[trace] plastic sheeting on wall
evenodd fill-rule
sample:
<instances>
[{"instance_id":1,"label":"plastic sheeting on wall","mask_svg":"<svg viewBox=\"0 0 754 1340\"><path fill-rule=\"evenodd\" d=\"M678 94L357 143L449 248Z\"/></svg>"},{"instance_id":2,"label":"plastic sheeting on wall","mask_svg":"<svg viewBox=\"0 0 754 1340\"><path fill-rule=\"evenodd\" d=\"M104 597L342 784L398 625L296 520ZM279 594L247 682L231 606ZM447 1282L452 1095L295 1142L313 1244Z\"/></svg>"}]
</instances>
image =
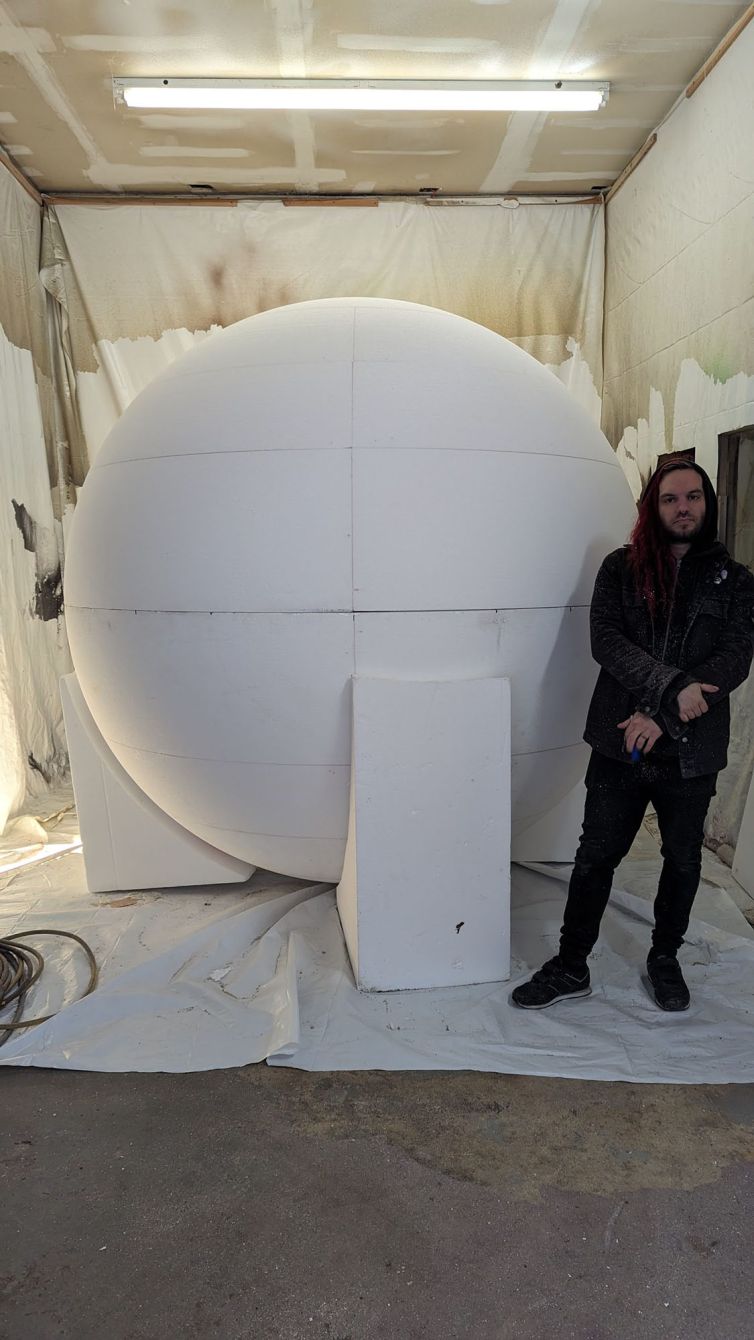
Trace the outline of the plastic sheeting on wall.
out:
<instances>
[{"instance_id":1,"label":"plastic sheeting on wall","mask_svg":"<svg viewBox=\"0 0 754 1340\"><path fill-rule=\"evenodd\" d=\"M57 683L70 666L62 618L61 527L54 514L49 467L54 418L47 352L46 297L37 275L40 228L40 209L5 170L0 167L0 571L0 833L9 814L22 803L27 790L37 794L65 765L65 742Z\"/></svg>"},{"instance_id":2,"label":"plastic sheeting on wall","mask_svg":"<svg viewBox=\"0 0 754 1340\"><path fill-rule=\"evenodd\" d=\"M597 419L600 409L604 236L601 204L521 204L492 201L483 205L437 206L422 202L380 203L378 207L289 208L278 202L242 202L233 207L63 206L48 210L43 247L43 274L67 313L64 330L90 459L126 405L166 364L216 326L225 326L267 308L320 297L353 296L394 297L453 311L498 331L550 366ZM77 466L79 483L86 467L83 459Z\"/></svg>"}]
</instances>

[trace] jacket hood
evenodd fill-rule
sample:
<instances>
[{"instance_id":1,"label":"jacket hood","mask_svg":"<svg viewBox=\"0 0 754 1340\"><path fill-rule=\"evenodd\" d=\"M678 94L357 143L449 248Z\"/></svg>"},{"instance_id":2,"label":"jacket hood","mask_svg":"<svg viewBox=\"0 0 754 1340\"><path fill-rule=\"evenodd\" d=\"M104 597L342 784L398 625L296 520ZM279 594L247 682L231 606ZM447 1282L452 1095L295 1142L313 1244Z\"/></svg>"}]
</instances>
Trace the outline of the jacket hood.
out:
<instances>
[{"instance_id":1,"label":"jacket hood","mask_svg":"<svg viewBox=\"0 0 754 1340\"><path fill-rule=\"evenodd\" d=\"M705 518L701 531L692 542L689 554L711 556L718 555L723 558L728 552L723 544L717 539L718 525L718 505L716 491L706 471L694 462L679 461L678 457L674 457L669 461L660 461L651 479L681 468L692 469L701 476L706 506ZM642 496L646 493L650 480L647 485Z\"/></svg>"}]
</instances>

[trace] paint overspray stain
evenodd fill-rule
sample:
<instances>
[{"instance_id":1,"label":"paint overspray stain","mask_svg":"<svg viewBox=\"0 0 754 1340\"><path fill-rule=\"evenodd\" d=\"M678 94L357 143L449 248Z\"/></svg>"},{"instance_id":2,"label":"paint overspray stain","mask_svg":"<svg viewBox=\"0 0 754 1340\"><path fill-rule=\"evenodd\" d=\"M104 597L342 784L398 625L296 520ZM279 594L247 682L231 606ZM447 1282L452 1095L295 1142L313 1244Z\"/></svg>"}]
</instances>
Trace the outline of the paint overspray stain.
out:
<instances>
[{"instance_id":1,"label":"paint overspray stain","mask_svg":"<svg viewBox=\"0 0 754 1340\"><path fill-rule=\"evenodd\" d=\"M49 786L53 781L53 773L37 760L31 751L27 756L27 760L30 767L33 771L38 773Z\"/></svg>"},{"instance_id":2,"label":"paint overspray stain","mask_svg":"<svg viewBox=\"0 0 754 1340\"><path fill-rule=\"evenodd\" d=\"M63 604L62 574L54 532L49 528L41 526L36 522L24 505L12 499L15 521L23 539L24 549L35 555L36 573L34 599L31 609L33 615L43 621L58 619L61 615Z\"/></svg>"},{"instance_id":3,"label":"paint overspray stain","mask_svg":"<svg viewBox=\"0 0 754 1340\"><path fill-rule=\"evenodd\" d=\"M251 315L286 305L298 300L289 283L273 283L266 277L258 255L259 249L255 243L245 240L225 258L214 261L208 267L207 276L214 299L212 324L225 327ZM248 289L244 290L245 296L239 297L238 273L245 275L246 282L251 277L253 282L254 298L250 307Z\"/></svg>"}]
</instances>

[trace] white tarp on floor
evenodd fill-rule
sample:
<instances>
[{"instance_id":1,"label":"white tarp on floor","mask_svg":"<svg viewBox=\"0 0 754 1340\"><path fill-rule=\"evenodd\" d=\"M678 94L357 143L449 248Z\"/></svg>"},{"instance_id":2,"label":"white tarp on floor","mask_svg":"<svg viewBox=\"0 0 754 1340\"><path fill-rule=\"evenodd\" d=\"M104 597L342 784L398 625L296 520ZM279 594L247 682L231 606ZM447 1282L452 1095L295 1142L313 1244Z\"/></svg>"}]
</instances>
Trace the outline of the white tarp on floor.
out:
<instances>
[{"instance_id":1,"label":"white tarp on floor","mask_svg":"<svg viewBox=\"0 0 754 1340\"><path fill-rule=\"evenodd\" d=\"M725 891L707 883L697 906L707 919L693 922L682 957L694 999L685 1015L665 1015L656 1008L641 980L651 910L647 898L623 892L613 897L593 965L593 996L546 1011L521 1012L507 1003L511 987L552 952L563 911L566 870L538 871L513 867L513 976L511 982L471 988L361 995L354 986L331 889L260 873L242 887L104 896L85 893L80 850L64 850L74 836L58 823L48 859L10 870L0 887L0 936L32 926L75 930L90 942L101 967L101 984L92 996L63 1008L50 1023L17 1034L0 1050L0 1062L10 1065L105 1071L197 1071L261 1061L311 1070L365 1069L456 1069L649 1082L754 1082L754 935ZM87 978L83 954L73 945L48 939L38 942L50 963L28 1003L28 1013L41 1014L73 996ZM632 867L639 888L657 873L657 859Z\"/></svg>"}]
</instances>

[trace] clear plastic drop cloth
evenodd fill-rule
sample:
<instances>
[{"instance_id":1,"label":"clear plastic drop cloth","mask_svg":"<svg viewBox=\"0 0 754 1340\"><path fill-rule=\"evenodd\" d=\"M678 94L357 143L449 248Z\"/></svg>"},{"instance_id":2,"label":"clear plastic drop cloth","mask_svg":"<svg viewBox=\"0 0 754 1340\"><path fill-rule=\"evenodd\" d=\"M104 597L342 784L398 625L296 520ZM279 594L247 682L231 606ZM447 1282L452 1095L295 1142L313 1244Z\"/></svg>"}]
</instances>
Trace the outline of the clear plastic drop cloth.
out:
<instances>
[{"instance_id":1,"label":"clear plastic drop cloth","mask_svg":"<svg viewBox=\"0 0 754 1340\"><path fill-rule=\"evenodd\" d=\"M93 995L74 1001L87 980L84 956L72 942L39 939L48 966L27 1001L27 1016L60 1010L50 1022L15 1033L0 1049L1 1064L100 1071L200 1071L259 1062L311 1070L467 1070L643 1082L710 1083L754 1081L754 935L725 891L705 883L697 906L706 918L693 921L681 957L692 994L692 1007L683 1015L663 1014L655 1005L642 978L652 913L647 896L615 891L592 964L593 995L543 1011L520 1011L509 1004L510 989L553 952L562 916L568 867L513 868L513 961L510 982L437 990L361 994L356 988L344 944L332 888L259 872L243 886L93 896L86 892L80 848L69 846L44 853L0 877L0 935L33 927L72 929L90 942L100 966L100 982Z\"/></svg>"}]
</instances>

